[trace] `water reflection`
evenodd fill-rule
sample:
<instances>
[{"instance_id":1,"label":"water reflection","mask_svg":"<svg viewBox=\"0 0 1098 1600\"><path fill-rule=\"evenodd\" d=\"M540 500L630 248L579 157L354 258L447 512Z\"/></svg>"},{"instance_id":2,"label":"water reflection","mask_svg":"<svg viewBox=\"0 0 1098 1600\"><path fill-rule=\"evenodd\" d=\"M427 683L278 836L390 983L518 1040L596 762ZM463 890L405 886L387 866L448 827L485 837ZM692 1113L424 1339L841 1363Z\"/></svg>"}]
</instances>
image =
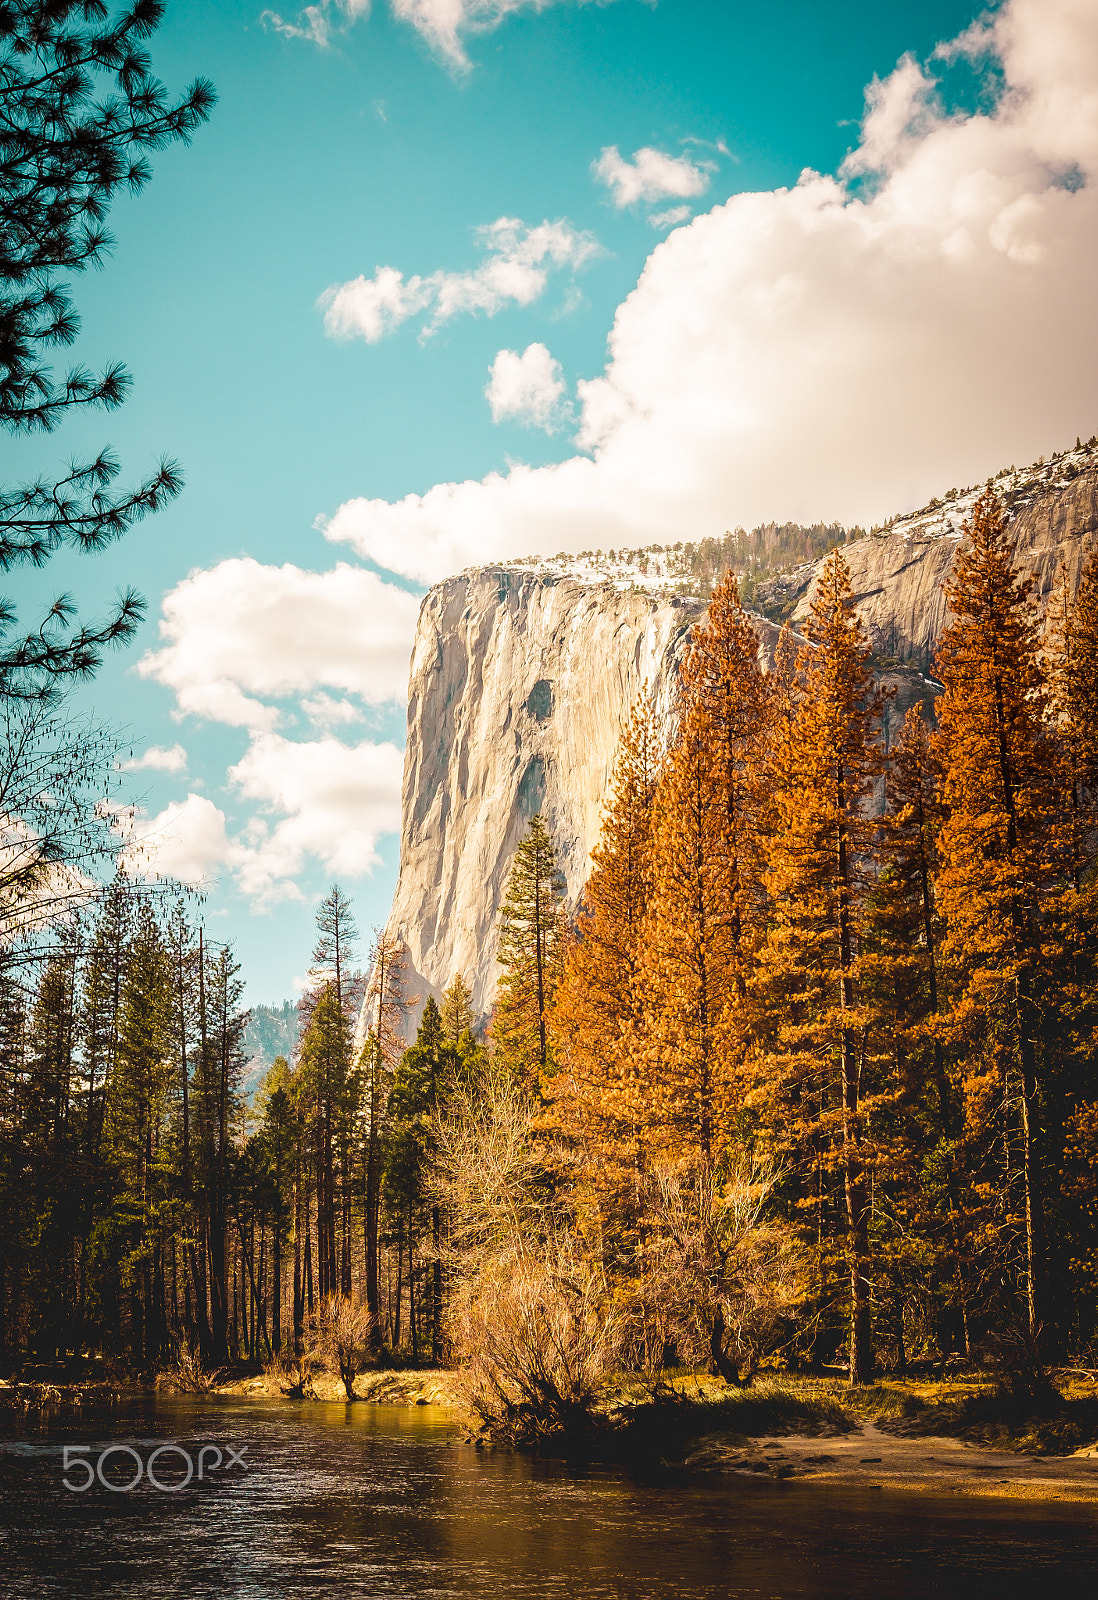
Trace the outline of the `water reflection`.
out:
<instances>
[{"instance_id":1,"label":"water reflection","mask_svg":"<svg viewBox=\"0 0 1098 1600\"><path fill-rule=\"evenodd\" d=\"M578 1470L460 1444L449 1415L436 1410L148 1399L105 1420L47 1422L0 1441L0 1593L23 1597L238 1596L266 1600L333 1592L349 1597L582 1597L586 1600L700 1600L704 1597L837 1597L847 1600L941 1596L967 1600L1092 1596L1098 1561L1098 1529L1091 1506L963 1500L746 1481L654 1482L612 1470ZM177 1440L195 1457L202 1444L247 1448L248 1470L226 1469L170 1495L142 1483L131 1493L67 1493L62 1484L61 1444L130 1444L144 1460L165 1439Z\"/></svg>"}]
</instances>

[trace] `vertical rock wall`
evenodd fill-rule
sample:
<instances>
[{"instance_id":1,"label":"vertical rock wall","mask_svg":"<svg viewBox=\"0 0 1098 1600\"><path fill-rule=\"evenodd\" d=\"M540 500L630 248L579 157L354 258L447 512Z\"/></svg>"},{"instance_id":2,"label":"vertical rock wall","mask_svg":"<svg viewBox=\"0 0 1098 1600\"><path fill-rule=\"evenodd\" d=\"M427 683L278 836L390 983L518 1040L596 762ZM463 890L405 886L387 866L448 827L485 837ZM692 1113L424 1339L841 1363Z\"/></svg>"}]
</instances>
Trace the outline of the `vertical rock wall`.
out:
<instances>
[{"instance_id":1,"label":"vertical rock wall","mask_svg":"<svg viewBox=\"0 0 1098 1600\"><path fill-rule=\"evenodd\" d=\"M475 1008L487 1011L496 979L496 928L514 851L530 817L540 811L555 840L572 903L586 880L620 732L645 682L670 720L679 661L703 604L512 568L491 567L453 577L430 590L422 605L411 665L403 792L400 873L388 928L409 946L409 992L438 995L458 971L471 983Z\"/></svg>"}]
</instances>

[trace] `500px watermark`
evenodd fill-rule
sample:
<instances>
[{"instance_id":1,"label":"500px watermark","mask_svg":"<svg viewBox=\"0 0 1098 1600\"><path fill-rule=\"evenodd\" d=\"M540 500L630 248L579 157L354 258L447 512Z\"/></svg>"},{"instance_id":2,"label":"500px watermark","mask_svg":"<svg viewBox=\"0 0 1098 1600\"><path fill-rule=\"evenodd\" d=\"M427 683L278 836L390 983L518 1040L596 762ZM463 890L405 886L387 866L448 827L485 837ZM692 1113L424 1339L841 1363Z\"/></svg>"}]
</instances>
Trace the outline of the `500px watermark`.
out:
<instances>
[{"instance_id":1,"label":"500px watermark","mask_svg":"<svg viewBox=\"0 0 1098 1600\"><path fill-rule=\"evenodd\" d=\"M144 1460L135 1447L125 1444L113 1444L97 1452L91 1445L64 1445L62 1466L63 1486L71 1492L83 1493L97 1482L109 1491L127 1493L133 1491L145 1478L154 1489L169 1493L181 1491L194 1479L204 1482L208 1474L236 1466L247 1472L247 1444L237 1449L208 1444L198 1447L195 1457L181 1445L167 1442L154 1448ZM76 1474L75 1481L66 1474Z\"/></svg>"}]
</instances>

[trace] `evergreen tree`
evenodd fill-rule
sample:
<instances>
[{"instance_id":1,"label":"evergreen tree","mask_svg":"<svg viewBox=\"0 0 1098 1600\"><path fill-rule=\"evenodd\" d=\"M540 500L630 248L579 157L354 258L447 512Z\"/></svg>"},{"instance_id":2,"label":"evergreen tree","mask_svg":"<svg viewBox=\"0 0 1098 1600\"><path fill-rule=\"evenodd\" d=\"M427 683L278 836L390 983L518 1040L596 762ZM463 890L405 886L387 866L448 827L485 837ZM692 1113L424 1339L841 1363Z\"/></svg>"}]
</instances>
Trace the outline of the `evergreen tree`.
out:
<instances>
[{"instance_id":1,"label":"evergreen tree","mask_svg":"<svg viewBox=\"0 0 1098 1600\"><path fill-rule=\"evenodd\" d=\"M151 176L148 152L189 137L208 116L216 98L208 81L199 79L174 103L154 76L143 45L163 18L161 0L135 0L111 18L100 0L14 0L0 11L0 387L0 423L14 434L51 430L80 408L115 408L131 387L128 373L115 363L96 376L78 366L58 381L47 363L46 352L72 344L80 328L61 275L102 264L112 245L103 220L118 191L135 193ZM147 482L117 495L111 487L119 468L109 449L91 460L74 464L57 483L43 478L0 489L0 570L42 565L61 546L96 552L177 494L183 481L177 465L166 460ZM0 697L33 697L47 693L58 680L93 673L105 645L129 638L145 609L139 596L128 590L112 617L76 625L70 598L57 599L41 624L21 639L10 639L15 608L3 601L0 631L10 637L0 649Z\"/></svg>"},{"instance_id":2,"label":"evergreen tree","mask_svg":"<svg viewBox=\"0 0 1098 1600\"><path fill-rule=\"evenodd\" d=\"M440 1010L440 1023L444 1037L449 1043L457 1045L466 1033L473 1034L475 1017L472 1005L472 993L463 975L457 973L444 993Z\"/></svg>"},{"instance_id":3,"label":"evergreen tree","mask_svg":"<svg viewBox=\"0 0 1098 1600\"><path fill-rule=\"evenodd\" d=\"M165 1197L160 1156L172 1079L170 1025L173 971L151 905L140 902L122 984L116 1061L108 1092L106 1133L110 1162L118 1185L111 1220L114 1239L117 1304L115 1310L120 1329L128 1324L133 1350L145 1363L157 1357L165 1346L160 1216Z\"/></svg>"},{"instance_id":4,"label":"evergreen tree","mask_svg":"<svg viewBox=\"0 0 1098 1600\"><path fill-rule=\"evenodd\" d=\"M667 759L656 796L653 839L653 890L642 939L643 955L638 980L643 1012L642 1044L645 1062L640 1113L652 1139L668 1153L715 1165L744 1136L745 1062L749 1036L746 1009L748 950L745 932L755 894L756 790L752 762L768 699L758 660L758 640L739 602L734 577L719 584L704 626L695 631L683 670L683 713L680 734Z\"/></svg>"},{"instance_id":5,"label":"evergreen tree","mask_svg":"<svg viewBox=\"0 0 1098 1600\"><path fill-rule=\"evenodd\" d=\"M557 866L553 843L540 815L533 816L514 856L500 920L497 959L502 971L497 987L491 1030L495 1051L514 1073L548 1099L556 1064L549 1033L549 1014L560 979L565 929L563 909L564 879Z\"/></svg>"},{"instance_id":6,"label":"evergreen tree","mask_svg":"<svg viewBox=\"0 0 1098 1600\"><path fill-rule=\"evenodd\" d=\"M642 1023L637 979L642 949L642 937L652 892L652 810L661 751L655 713L642 695L620 740L598 846L592 852L593 867L578 908L575 936L565 950L562 979L553 1003L551 1035L557 1043L563 1068L556 1085L558 1118L589 1148L604 1204L614 1204L613 1193L627 1185L636 1163L637 1090L632 1080L635 1039Z\"/></svg>"},{"instance_id":7,"label":"evergreen tree","mask_svg":"<svg viewBox=\"0 0 1098 1600\"><path fill-rule=\"evenodd\" d=\"M947 927L943 953L950 964L957 993L953 1027L967 1048L963 1087L967 1126L984 1130L984 1162L1002 1152L1007 1163L997 1179L999 1224L1004 1231L1000 1259L1009 1259L1009 1239L1017 1213L1011 1194L1012 1144L1020 1145L1021 1210L1024 1239L1021 1267L1030 1333L1035 1338L1044 1316L1043 1196L1037 1042L1041 1028L1042 914L1049 887L1056 877L1063 840L1057 837L1055 768L1046 715L1047 697L1030 597L1032 583L1016 576L1002 505L990 490L979 498L945 593L953 616L939 647L936 671L945 689L938 702L939 744L948 814L941 830L938 899Z\"/></svg>"},{"instance_id":8,"label":"evergreen tree","mask_svg":"<svg viewBox=\"0 0 1098 1600\"><path fill-rule=\"evenodd\" d=\"M367 1307L371 1322L371 1340L376 1351L380 1346L380 1219L386 1131L385 1116L393 1072L403 1050L406 1012L414 1001L405 995L405 946L398 937L379 929L373 944L364 1007L368 1030L360 1058L366 1126L364 1205L364 1233Z\"/></svg>"},{"instance_id":9,"label":"evergreen tree","mask_svg":"<svg viewBox=\"0 0 1098 1600\"><path fill-rule=\"evenodd\" d=\"M867 1138L865 1082L870 1051L876 1046L864 997L861 938L873 838L863 810L882 761L877 732L882 707L869 670L869 649L854 610L849 570L840 551L829 556L820 574L806 628L808 644L796 663L800 682L792 701L792 715L775 717L769 766L770 813L764 881L770 921L759 949L757 982L766 1044L795 1139L809 1168L816 1168L817 1241L821 1274L829 1272L826 1246L835 1223L826 1176L837 1168L842 1174L845 1205L845 1248L850 1288L849 1370L851 1383L867 1383L873 1370L869 1182L871 1154ZM828 1298L825 1282L817 1286L821 1302Z\"/></svg>"}]
</instances>

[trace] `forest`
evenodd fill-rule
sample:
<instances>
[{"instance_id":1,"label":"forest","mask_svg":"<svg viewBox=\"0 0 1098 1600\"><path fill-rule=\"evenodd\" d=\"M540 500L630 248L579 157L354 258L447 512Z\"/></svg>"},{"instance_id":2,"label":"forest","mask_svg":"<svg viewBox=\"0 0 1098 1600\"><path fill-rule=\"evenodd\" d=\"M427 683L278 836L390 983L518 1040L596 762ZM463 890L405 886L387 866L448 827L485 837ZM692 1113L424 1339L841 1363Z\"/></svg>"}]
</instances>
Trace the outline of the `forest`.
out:
<instances>
[{"instance_id":1,"label":"forest","mask_svg":"<svg viewBox=\"0 0 1098 1600\"><path fill-rule=\"evenodd\" d=\"M550 831L534 816L515 856L499 928L500 982L483 1029L462 975L425 1007L412 1045L401 942L378 931L362 973L352 906L337 886L322 903L294 1056L276 1060L250 1106L240 1092L247 1015L232 949L210 942L187 902L121 872L94 902L67 907L34 958L14 940L0 986L0 1368L102 1355L132 1375L270 1367L298 1394L323 1363L352 1384L360 1369L392 1363L459 1367L474 1408L514 1436L533 1414L566 1426L613 1372L709 1371L736 1386L763 1372L845 1370L852 1385L927 1364L997 1363L1033 1373L1090 1351L1096 1334L1098 923L1098 555L1091 554L1074 596L1064 573L1042 632L1030 584L1016 576L1003 505L988 491L978 503L952 573L933 705L911 709L894 739L839 549L824 563L802 639L786 631L766 671L733 575L722 578L684 659L676 727L668 731L642 699L623 733L588 886L569 917Z\"/></svg>"}]
</instances>

